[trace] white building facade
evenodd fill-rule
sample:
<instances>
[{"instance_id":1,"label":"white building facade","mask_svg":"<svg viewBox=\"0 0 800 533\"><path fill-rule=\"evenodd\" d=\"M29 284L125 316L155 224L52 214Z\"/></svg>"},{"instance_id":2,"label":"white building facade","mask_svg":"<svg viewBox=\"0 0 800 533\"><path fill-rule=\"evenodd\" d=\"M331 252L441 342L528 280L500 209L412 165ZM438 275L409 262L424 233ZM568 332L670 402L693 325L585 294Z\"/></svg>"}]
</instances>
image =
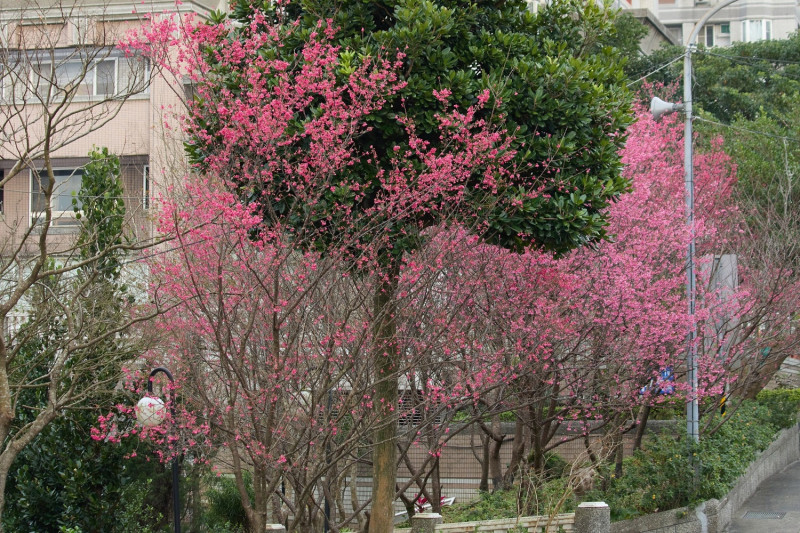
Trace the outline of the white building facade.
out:
<instances>
[{"instance_id":1,"label":"white building facade","mask_svg":"<svg viewBox=\"0 0 800 533\"><path fill-rule=\"evenodd\" d=\"M718 12L699 34L698 43L708 47L727 46L736 42L752 42L787 38L798 29L798 0L740 0ZM617 0L617 5L624 9L648 9L669 30L680 44L684 44L697 21L719 2L714 0Z\"/></svg>"}]
</instances>

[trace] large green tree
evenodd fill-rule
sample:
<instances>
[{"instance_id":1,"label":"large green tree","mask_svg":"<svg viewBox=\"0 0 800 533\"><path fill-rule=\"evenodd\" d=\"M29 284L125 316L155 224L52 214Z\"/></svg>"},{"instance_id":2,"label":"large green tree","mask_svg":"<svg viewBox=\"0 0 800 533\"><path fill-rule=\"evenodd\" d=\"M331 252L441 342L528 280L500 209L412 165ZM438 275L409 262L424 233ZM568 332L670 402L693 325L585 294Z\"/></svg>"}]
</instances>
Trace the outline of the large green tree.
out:
<instances>
[{"instance_id":1,"label":"large green tree","mask_svg":"<svg viewBox=\"0 0 800 533\"><path fill-rule=\"evenodd\" d=\"M517 252L533 247L560 253L607 237L604 209L627 189L618 154L631 118L625 79L613 46L615 13L591 2L555 0L533 14L524 0L493 2L454 0L343 1L311 0L280 4L270 1L237 0L230 16L239 23L207 40L198 49L205 53L202 77L197 75L198 93L189 127L189 154L197 165L223 174L243 201L255 206L267 226L291 233L297 247L329 252L339 247L345 235L359 235L354 251L369 246L377 255L371 271L362 273L380 278L373 305L375 403L385 414L373 437L373 502L370 532L391 530L396 468L395 410L398 388L398 352L394 322L397 281L403 258L419 248L428 227L454 222L471 229L481 240ZM263 116L272 116L269 98L254 99L254 80L266 75L275 97L286 72L299 73L309 60L308 43L333 26L333 40L340 48L336 73L344 86L367 58L393 58L398 51L403 54L398 73L404 86L366 114L359 135L347 139L353 153L363 154L319 180L313 202L298 177L309 168L308 154L315 154L309 129L332 108L322 91L308 99L281 127L285 136L270 149L254 150L242 144L257 134L255 129L245 134L230 132L263 115L247 106L264 106ZM504 162L507 172L481 164L458 170L467 175L451 190L428 189L414 201L404 198L403 209L376 209L376 205L389 205L396 190L418 191L420 177L432 174L423 157L405 159L399 166L396 154L419 153L422 141L426 154L461 156L458 146L471 147L469 139L454 142L455 136L437 117L447 108L475 109L489 130L503 130L506 143L497 146L512 157ZM279 165L266 154L275 154L276 147L289 157ZM258 60L247 54L253 42L261 43ZM219 27L225 20L220 14L210 24ZM296 73L298 93L305 78ZM259 60L271 61L258 73ZM242 54L226 52L242 45Z\"/></svg>"},{"instance_id":2,"label":"large green tree","mask_svg":"<svg viewBox=\"0 0 800 533\"><path fill-rule=\"evenodd\" d=\"M715 120L727 123L740 118L751 120L765 114L779 121L793 120L793 107L800 92L800 33L794 33L788 39L752 42L737 42L728 47L700 48L693 55L693 105L699 110L713 116ZM679 60L665 68L655 71L683 54L684 48L679 46L666 46L648 56L642 56L632 61L625 67L629 76L636 79L649 73L646 81L668 84L682 84L683 61Z\"/></svg>"}]
</instances>

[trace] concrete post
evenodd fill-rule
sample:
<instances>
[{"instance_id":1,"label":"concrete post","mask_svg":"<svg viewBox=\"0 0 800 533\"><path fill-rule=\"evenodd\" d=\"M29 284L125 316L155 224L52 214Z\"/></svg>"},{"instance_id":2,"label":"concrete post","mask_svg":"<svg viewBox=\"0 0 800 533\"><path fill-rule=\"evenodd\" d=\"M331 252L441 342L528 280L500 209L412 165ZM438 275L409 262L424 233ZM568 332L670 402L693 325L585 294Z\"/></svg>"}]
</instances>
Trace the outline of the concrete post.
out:
<instances>
[{"instance_id":1,"label":"concrete post","mask_svg":"<svg viewBox=\"0 0 800 533\"><path fill-rule=\"evenodd\" d=\"M604 502L583 502L576 508L574 529L575 533L610 533L610 507Z\"/></svg>"},{"instance_id":2,"label":"concrete post","mask_svg":"<svg viewBox=\"0 0 800 533\"><path fill-rule=\"evenodd\" d=\"M265 527L265 531L268 532L280 532L285 533L286 531L285 527L281 524L267 524Z\"/></svg>"},{"instance_id":3,"label":"concrete post","mask_svg":"<svg viewBox=\"0 0 800 533\"><path fill-rule=\"evenodd\" d=\"M441 524L443 520L441 515L437 513L417 513L411 519L412 533L434 533L436 524Z\"/></svg>"}]
</instances>

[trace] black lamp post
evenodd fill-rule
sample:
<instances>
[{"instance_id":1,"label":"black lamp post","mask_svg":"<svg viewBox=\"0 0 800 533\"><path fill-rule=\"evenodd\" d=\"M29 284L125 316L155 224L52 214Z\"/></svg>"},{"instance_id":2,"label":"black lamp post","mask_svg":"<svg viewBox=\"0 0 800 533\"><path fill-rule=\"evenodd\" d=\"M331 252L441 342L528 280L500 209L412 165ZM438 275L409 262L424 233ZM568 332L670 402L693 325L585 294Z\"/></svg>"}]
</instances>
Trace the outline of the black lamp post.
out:
<instances>
[{"instance_id":1,"label":"black lamp post","mask_svg":"<svg viewBox=\"0 0 800 533\"><path fill-rule=\"evenodd\" d=\"M144 397L138 402L137 411L137 419L140 425L147 427L153 427L162 423L165 419L164 404L160 398ZM172 491L174 522L174 533L180 533L181 529L180 520L179 487L179 459L177 456L173 459L172 468ZM157 367L151 371L148 379L147 388L148 394L152 394L153 390L152 380L154 376L160 372L165 374L172 384L174 379L170 371L163 367ZM173 420L175 419L175 400L173 391L170 406L170 410Z\"/></svg>"}]
</instances>

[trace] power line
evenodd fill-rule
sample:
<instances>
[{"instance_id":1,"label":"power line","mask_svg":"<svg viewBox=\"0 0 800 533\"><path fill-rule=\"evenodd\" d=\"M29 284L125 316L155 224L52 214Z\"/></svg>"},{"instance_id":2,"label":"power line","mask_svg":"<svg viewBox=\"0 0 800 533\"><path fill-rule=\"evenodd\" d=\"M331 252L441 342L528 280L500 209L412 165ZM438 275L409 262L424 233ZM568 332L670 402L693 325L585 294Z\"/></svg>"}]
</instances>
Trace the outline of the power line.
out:
<instances>
[{"instance_id":1,"label":"power line","mask_svg":"<svg viewBox=\"0 0 800 533\"><path fill-rule=\"evenodd\" d=\"M732 125L719 122L697 116L695 116L694 119L704 122L736 130L772 138L800 143L800 138L779 135L770 133Z\"/></svg>"},{"instance_id":2,"label":"power line","mask_svg":"<svg viewBox=\"0 0 800 533\"><path fill-rule=\"evenodd\" d=\"M776 59L772 59L753 56L744 56L715 53L707 50L697 50L697 52L708 55L728 59L732 61L750 65L751 66L756 66L756 63L744 61L737 61L740 60L762 61L772 63L778 63L790 65L800 65L800 61L796 61Z\"/></svg>"},{"instance_id":3,"label":"power line","mask_svg":"<svg viewBox=\"0 0 800 533\"><path fill-rule=\"evenodd\" d=\"M673 59L653 70L641 77L636 80L629 83L626 85L629 87L643 80L649 76L658 72L666 68L679 60L685 55L682 53Z\"/></svg>"}]
</instances>

